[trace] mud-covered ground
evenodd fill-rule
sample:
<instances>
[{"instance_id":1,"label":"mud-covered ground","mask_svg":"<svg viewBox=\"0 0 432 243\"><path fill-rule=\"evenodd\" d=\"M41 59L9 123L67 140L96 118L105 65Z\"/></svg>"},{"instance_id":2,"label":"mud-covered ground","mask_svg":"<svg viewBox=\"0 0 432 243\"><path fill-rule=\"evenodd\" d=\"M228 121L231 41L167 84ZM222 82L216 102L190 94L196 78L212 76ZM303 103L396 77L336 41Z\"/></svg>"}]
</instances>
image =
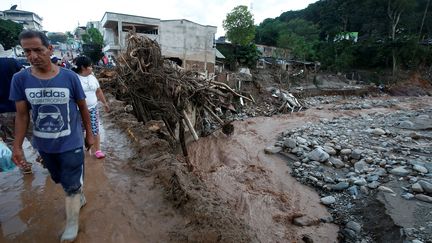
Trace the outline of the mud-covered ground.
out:
<instances>
[{"instance_id":1,"label":"mud-covered ground","mask_svg":"<svg viewBox=\"0 0 432 243\"><path fill-rule=\"evenodd\" d=\"M131 140L125 131L121 129L108 117L103 118L102 145L108 157L100 161L89 155L86 156L84 187L87 203L85 207L81 210L79 235L76 242L170 242L170 234L177 225L184 224L183 218L164 197L164 190L155 181L153 177L145 177L131 169L129 162L135 152ZM49 177L48 171L35 162L36 155L27 142L25 149L28 160L33 162L33 175L22 175L19 170L10 172L0 173L0 242L25 242L43 243L58 242L64 226L65 219L63 191L59 185L55 185Z\"/></svg>"}]
</instances>

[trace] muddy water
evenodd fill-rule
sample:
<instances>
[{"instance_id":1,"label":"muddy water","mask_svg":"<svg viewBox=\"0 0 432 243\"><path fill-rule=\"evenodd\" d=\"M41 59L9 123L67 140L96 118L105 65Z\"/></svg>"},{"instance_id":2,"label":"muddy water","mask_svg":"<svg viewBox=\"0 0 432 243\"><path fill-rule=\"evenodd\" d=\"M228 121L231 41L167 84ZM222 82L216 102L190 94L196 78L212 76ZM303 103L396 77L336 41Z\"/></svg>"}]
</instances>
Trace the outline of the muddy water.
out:
<instances>
[{"instance_id":1,"label":"muddy water","mask_svg":"<svg viewBox=\"0 0 432 243\"><path fill-rule=\"evenodd\" d=\"M129 167L127 163L133 152L130 148L128 138L120 131L115 128L109 121L105 121L105 131L102 135L103 142L102 147L106 149L107 158L98 161L92 156L86 154L84 189L88 204L81 210L80 221L80 230L77 242L168 242L170 233L174 226L182 222L182 218L178 216L171 206L164 201L161 188L154 184L154 178L135 174ZM63 229L65 220L64 203L64 195L61 187L52 182L47 171L35 162L33 168L34 174L23 176L18 170L6 173L0 173L0 242L58 242ZM30 161L34 161L35 157L29 146L25 150Z\"/></svg>"},{"instance_id":2,"label":"muddy water","mask_svg":"<svg viewBox=\"0 0 432 243\"><path fill-rule=\"evenodd\" d=\"M267 118L263 117L243 121L235 122L235 131L233 135L227 136L221 133L216 133L211 136L200 139L198 143L192 143L189 148L192 161L202 176L208 187L213 188L220 196L226 200L226 204L233 208L238 217L242 218L253 230L260 242L300 242L304 238L310 238L317 242L336 242L338 227L333 224L320 223L320 219L330 215L324 206L319 203L319 195L311 189L302 185L289 175L290 171L283 158L276 155L269 155L264 153L264 147L274 144L276 135L281 132L302 125L306 122L316 120L321 117L329 117L333 115L316 110L309 110L304 113L296 113L284 116ZM305 227L294 226L291 219L303 216L309 220L309 226Z\"/></svg>"}]
</instances>

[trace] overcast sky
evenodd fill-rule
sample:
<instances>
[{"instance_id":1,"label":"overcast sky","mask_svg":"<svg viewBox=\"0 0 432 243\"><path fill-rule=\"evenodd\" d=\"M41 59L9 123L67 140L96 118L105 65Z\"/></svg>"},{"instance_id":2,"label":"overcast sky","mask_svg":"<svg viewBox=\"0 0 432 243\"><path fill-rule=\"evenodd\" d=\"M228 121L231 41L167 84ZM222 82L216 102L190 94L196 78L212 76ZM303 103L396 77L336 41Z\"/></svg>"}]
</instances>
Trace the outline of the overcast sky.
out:
<instances>
[{"instance_id":1,"label":"overcast sky","mask_svg":"<svg viewBox=\"0 0 432 243\"><path fill-rule=\"evenodd\" d=\"M186 19L200 24L217 26L217 32L216 37L223 36L225 32L222 27L222 22L225 18L227 13L231 11L235 6L242 5L246 5L250 9L254 16L255 24L261 23L264 19L277 17L282 13L289 10L298 10L306 8L310 4L318 0L211 0L155 0L151 1L147 0L143 1L123 0L75 0L71 1L37 0L0 0L0 10L8 10L12 5L17 4L19 10L24 10L34 12L43 18L43 29L49 31L60 32L73 31L78 24L84 25L89 21L100 21L105 11L157 18L164 20L175 19Z\"/></svg>"}]
</instances>

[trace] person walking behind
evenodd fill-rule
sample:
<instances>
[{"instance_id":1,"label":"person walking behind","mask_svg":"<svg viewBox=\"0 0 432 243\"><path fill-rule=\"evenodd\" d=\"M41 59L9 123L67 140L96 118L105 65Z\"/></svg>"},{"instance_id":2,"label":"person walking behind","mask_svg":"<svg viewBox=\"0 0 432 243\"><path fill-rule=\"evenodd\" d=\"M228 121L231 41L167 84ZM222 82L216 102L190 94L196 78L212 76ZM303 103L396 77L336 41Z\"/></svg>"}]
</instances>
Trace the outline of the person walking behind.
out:
<instances>
[{"instance_id":1,"label":"person walking behind","mask_svg":"<svg viewBox=\"0 0 432 243\"><path fill-rule=\"evenodd\" d=\"M16 110L15 133L15 139L13 143L13 160L20 168L25 165L24 155L22 145L26 129L30 118L29 112L31 108L31 118L33 122L33 144L40 154L54 182L61 184L65 193L66 226L61 238L61 242L70 242L75 240L78 234L79 212L82 205L85 201L82 192L82 187L84 168L84 160L82 124L84 124L87 134L85 138L85 146L89 149L93 143L93 137L91 133L90 118L85 100L85 95L80 82L75 73L51 63L50 57L53 53L53 47L44 33L32 30L25 30L19 34L19 40L31 67L18 72L13 76L10 95L10 100L15 101Z\"/></svg>"},{"instance_id":2,"label":"person walking behind","mask_svg":"<svg viewBox=\"0 0 432 243\"><path fill-rule=\"evenodd\" d=\"M86 96L86 101L90 115L91 121L92 133L94 137L94 144L93 148L96 159L101 159L105 157L105 154L101 150L100 144L99 123L98 100L104 105L105 112L109 112L110 109L107 103L103 92L96 77L93 74L92 62L90 58L85 56L80 56L75 59L75 66L77 66L72 69L77 73L80 80Z\"/></svg>"},{"instance_id":3,"label":"person walking behind","mask_svg":"<svg viewBox=\"0 0 432 243\"><path fill-rule=\"evenodd\" d=\"M9 100L10 88L13 75L19 71L24 68L16 59L12 58L0 57L0 132L0 136L5 143L10 147L12 144L14 133L15 114L16 110L14 102ZM22 174L28 174L32 173L31 163L27 162L25 167L21 168ZM26 131L26 137L31 143L31 133Z\"/></svg>"}]
</instances>

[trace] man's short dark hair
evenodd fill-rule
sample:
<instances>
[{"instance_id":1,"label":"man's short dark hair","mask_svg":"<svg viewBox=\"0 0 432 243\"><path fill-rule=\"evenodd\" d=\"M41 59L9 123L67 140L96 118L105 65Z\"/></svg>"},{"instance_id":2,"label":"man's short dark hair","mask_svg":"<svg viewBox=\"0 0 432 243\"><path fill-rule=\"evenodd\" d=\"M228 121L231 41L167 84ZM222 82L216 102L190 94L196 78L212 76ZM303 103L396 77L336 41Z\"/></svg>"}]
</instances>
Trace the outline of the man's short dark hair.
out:
<instances>
[{"instance_id":1,"label":"man's short dark hair","mask_svg":"<svg viewBox=\"0 0 432 243\"><path fill-rule=\"evenodd\" d=\"M19 41L21 42L22 39L39 38L44 46L47 47L50 45L49 39L48 38L43 32L32 30L23 30L19 35Z\"/></svg>"}]
</instances>

